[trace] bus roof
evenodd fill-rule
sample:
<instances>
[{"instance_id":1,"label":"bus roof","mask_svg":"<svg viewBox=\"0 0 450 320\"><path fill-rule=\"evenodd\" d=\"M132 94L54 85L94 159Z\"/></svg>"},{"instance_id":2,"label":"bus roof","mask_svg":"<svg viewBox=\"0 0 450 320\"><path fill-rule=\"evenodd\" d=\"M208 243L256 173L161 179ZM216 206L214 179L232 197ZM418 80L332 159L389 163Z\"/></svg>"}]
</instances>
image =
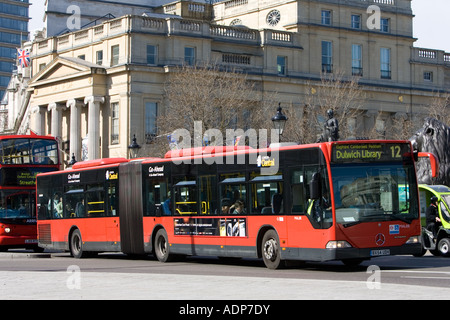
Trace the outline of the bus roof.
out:
<instances>
[{"instance_id":1,"label":"bus roof","mask_svg":"<svg viewBox=\"0 0 450 320\"><path fill-rule=\"evenodd\" d=\"M124 158L105 158L103 159L99 159L84 161L79 162L75 163L72 167L72 169L76 170L80 169L97 167L99 166L103 166L117 164L128 162L129 162L129 160Z\"/></svg>"},{"instance_id":2,"label":"bus roof","mask_svg":"<svg viewBox=\"0 0 450 320\"><path fill-rule=\"evenodd\" d=\"M56 142L56 138L52 136L47 136L37 135L33 133L34 134L26 135L0 135L0 140L13 139L40 139L51 140L55 140Z\"/></svg>"},{"instance_id":3,"label":"bus roof","mask_svg":"<svg viewBox=\"0 0 450 320\"><path fill-rule=\"evenodd\" d=\"M229 155L242 152L246 153L255 152L269 152L272 150L278 150L282 151L311 148L320 148L326 150L331 150L332 145L341 144L366 144L389 143L410 143L410 141L404 140L348 140L346 141L342 141L306 144L289 144L272 147L257 149L247 146L217 146L201 147L173 150L170 151L165 154L164 159L185 158L203 156L225 155ZM162 159L152 159L146 158L145 162L153 162L156 160L164 160Z\"/></svg>"},{"instance_id":4,"label":"bus roof","mask_svg":"<svg viewBox=\"0 0 450 320\"><path fill-rule=\"evenodd\" d=\"M303 144L291 144L284 146L278 146L271 148L265 148L257 149L247 146L213 146L174 150L168 151L163 158L151 157L144 157L137 159L115 158L107 158L99 159L77 162L72 166L72 170L78 170L125 163L135 161L141 161L145 163L166 162L175 159L185 159L203 157L213 157L217 155L233 155L245 153L262 152L269 152L273 150L291 150L313 148L320 148L325 152L326 149L330 150L333 144L340 144L389 143L410 143L406 140L402 141L394 140L349 140L347 141L327 142L323 143ZM22 136L26 138L31 136ZM51 139L53 137L46 137Z\"/></svg>"}]
</instances>

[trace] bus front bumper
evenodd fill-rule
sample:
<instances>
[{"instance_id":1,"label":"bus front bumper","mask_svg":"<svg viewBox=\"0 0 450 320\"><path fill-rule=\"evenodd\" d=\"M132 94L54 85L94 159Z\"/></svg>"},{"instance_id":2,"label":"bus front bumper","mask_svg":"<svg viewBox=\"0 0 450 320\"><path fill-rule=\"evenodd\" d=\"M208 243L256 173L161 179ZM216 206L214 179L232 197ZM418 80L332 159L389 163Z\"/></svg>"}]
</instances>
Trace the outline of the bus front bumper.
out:
<instances>
[{"instance_id":1,"label":"bus front bumper","mask_svg":"<svg viewBox=\"0 0 450 320\"><path fill-rule=\"evenodd\" d=\"M0 246L3 247L22 247L20 246L26 247L36 245L38 244L38 240L34 237L20 236L0 236Z\"/></svg>"},{"instance_id":2,"label":"bus front bumper","mask_svg":"<svg viewBox=\"0 0 450 320\"><path fill-rule=\"evenodd\" d=\"M405 255L409 255L418 254L422 251L422 247L421 243L416 243L412 244L406 244L401 246L368 248L344 248L326 249L304 248L284 248L281 254L281 258L285 260L291 260L314 261L323 262L336 260L359 259L368 259L382 256Z\"/></svg>"}]
</instances>

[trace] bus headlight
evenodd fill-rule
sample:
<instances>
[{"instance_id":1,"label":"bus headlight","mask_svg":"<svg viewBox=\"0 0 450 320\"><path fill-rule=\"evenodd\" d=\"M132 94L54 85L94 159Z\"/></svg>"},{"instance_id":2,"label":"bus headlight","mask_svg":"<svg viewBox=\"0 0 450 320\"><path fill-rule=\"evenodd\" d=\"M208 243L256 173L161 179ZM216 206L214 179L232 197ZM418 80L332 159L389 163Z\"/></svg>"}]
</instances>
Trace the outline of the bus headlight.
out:
<instances>
[{"instance_id":1,"label":"bus headlight","mask_svg":"<svg viewBox=\"0 0 450 320\"><path fill-rule=\"evenodd\" d=\"M11 231L12 230L8 227L4 228L4 230L5 233L10 233Z\"/></svg>"},{"instance_id":2,"label":"bus headlight","mask_svg":"<svg viewBox=\"0 0 450 320\"><path fill-rule=\"evenodd\" d=\"M329 241L326 246L326 249L336 249L349 248L353 247L346 241Z\"/></svg>"},{"instance_id":3,"label":"bus headlight","mask_svg":"<svg viewBox=\"0 0 450 320\"><path fill-rule=\"evenodd\" d=\"M413 244L420 243L420 237L418 236L413 236L409 238L406 242L406 244Z\"/></svg>"}]
</instances>

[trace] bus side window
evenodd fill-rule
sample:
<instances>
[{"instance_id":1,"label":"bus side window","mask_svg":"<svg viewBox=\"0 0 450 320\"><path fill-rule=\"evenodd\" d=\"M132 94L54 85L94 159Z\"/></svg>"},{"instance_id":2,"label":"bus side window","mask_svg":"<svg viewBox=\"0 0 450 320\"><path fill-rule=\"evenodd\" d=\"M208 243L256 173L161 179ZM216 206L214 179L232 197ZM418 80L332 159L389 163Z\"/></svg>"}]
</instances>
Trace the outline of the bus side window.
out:
<instances>
[{"instance_id":1,"label":"bus side window","mask_svg":"<svg viewBox=\"0 0 450 320\"><path fill-rule=\"evenodd\" d=\"M48 207L49 198L48 197L45 193L40 193L38 196L38 203L37 207L38 211L38 218L42 220L45 220L50 218ZM1 207L2 207L3 210L3 204Z\"/></svg>"},{"instance_id":2,"label":"bus side window","mask_svg":"<svg viewBox=\"0 0 450 320\"><path fill-rule=\"evenodd\" d=\"M83 186L75 185L65 187L67 188L64 196L65 200L65 206L64 211L65 209L64 217L67 218L85 217L84 195L84 191Z\"/></svg>"},{"instance_id":3,"label":"bus side window","mask_svg":"<svg viewBox=\"0 0 450 320\"><path fill-rule=\"evenodd\" d=\"M183 180L179 181L175 183L173 189L174 193L175 209L175 215L193 215L197 214L197 187L196 182L194 177L183 177Z\"/></svg>"},{"instance_id":4,"label":"bus side window","mask_svg":"<svg viewBox=\"0 0 450 320\"><path fill-rule=\"evenodd\" d=\"M218 209L216 196L217 188L217 180L215 175L210 175L206 176L199 176L199 192L201 208L200 214L205 215L215 214Z\"/></svg>"},{"instance_id":5,"label":"bus side window","mask_svg":"<svg viewBox=\"0 0 450 320\"><path fill-rule=\"evenodd\" d=\"M89 185L86 192L87 212L88 216L93 217L100 217L105 216L105 194L104 189L102 185L94 184L96 185Z\"/></svg>"},{"instance_id":6,"label":"bus side window","mask_svg":"<svg viewBox=\"0 0 450 320\"><path fill-rule=\"evenodd\" d=\"M326 169L315 166L305 167L306 179L306 195L307 202L306 213L312 225L315 229L328 229L332 224L332 216L330 190L328 183L328 174ZM310 194L314 191L317 194Z\"/></svg>"},{"instance_id":7,"label":"bus side window","mask_svg":"<svg viewBox=\"0 0 450 320\"><path fill-rule=\"evenodd\" d=\"M291 212L298 214L305 214L305 204L306 202L305 195L304 172L302 168L301 170L296 170L291 173L291 203L292 207Z\"/></svg>"},{"instance_id":8,"label":"bus side window","mask_svg":"<svg viewBox=\"0 0 450 320\"><path fill-rule=\"evenodd\" d=\"M252 213L267 214L275 214L284 213L283 207L282 182L266 182L264 183L256 183L252 185Z\"/></svg>"},{"instance_id":9,"label":"bus side window","mask_svg":"<svg viewBox=\"0 0 450 320\"><path fill-rule=\"evenodd\" d=\"M58 191L54 191L51 197L48 201L48 205L47 207L49 212L52 219L56 219L63 218L63 211L64 207L63 198L62 192Z\"/></svg>"},{"instance_id":10,"label":"bus side window","mask_svg":"<svg viewBox=\"0 0 450 320\"><path fill-rule=\"evenodd\" d=\"M167 179L152 179L154 178L145 180L144 191L144 216L152 216L171 215L171 204L170 193L168 190L168 184Z\"/></svg>"},{"instance_id":11,"label":"bus side window","mask_svg":"<svg viewBox=\"0 0 450 320\"><path fill-rule=\"evenodd\" d=\"M220 197L221 209L216 209L216 214L223 215L233 214L234 210L231 208L238 200L243 202L245 211L248 207L246 202L247 196L247 188L245 182L245 177L243 173L236 173L232 174L224 174L220 176L221 183L219 183L220 189ZM224 203L230 204L230 207L222 205ZM227 212L223 211L225 208Z\"/></svg>"}]
</instances>

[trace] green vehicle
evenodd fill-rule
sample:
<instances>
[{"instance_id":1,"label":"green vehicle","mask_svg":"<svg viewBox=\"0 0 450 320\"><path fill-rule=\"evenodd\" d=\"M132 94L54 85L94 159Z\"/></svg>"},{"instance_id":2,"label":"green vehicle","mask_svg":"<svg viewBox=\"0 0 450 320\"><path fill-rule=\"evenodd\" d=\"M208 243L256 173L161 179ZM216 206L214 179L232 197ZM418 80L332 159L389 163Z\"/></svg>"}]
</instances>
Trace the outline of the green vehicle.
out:
<instances>
[{"instance_id":1,"label":"green vehicle","mask_svg":"<svg viewBox=\"0 0 450 320\"><path fill-rule=\"evenodd\" d=\"M422 243L423 249L421 254L415 256L423 256L426 252L428 250L434 255L450 256L450 188L442 185L419 185L422 228ZM433 233L426 229L426 216L425 214L427 209L430 205L431 199L434 196L438 198L437 203L439 215L442 225L439 229L436 239L434 238Z\"/></svg>"}]
</instances>

